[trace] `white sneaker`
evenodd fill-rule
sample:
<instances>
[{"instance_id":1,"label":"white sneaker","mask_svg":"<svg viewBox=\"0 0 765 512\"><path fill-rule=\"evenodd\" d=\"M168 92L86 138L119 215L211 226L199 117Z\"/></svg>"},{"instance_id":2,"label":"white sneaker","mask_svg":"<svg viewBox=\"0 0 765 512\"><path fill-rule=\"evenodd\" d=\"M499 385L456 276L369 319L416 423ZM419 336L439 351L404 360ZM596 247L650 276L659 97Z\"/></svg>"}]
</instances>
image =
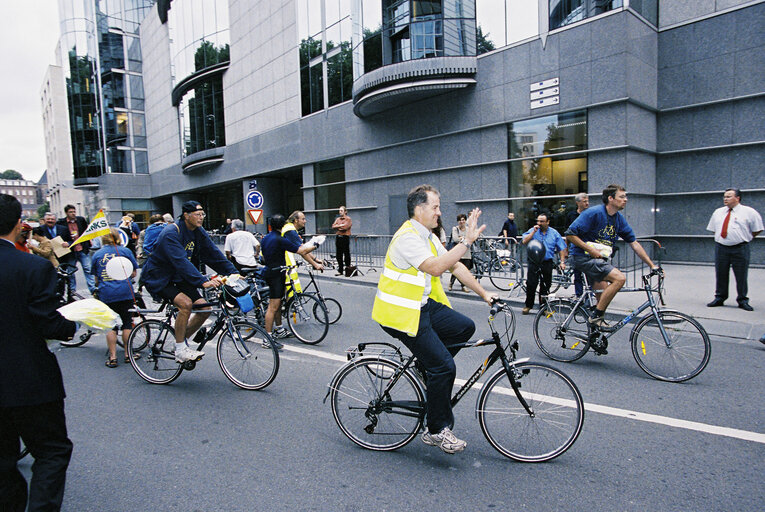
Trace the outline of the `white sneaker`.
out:
<instances>
[{"instance_id":1,"label":"white sneaker","mask_svg":"<svg viewBox=\"0 0 765 512\"><path fill-rule=\"evenodd\" d=\"M432 434L426 429L421 438L424 443L431 446L437 446L446 453L451 454L463 451L467 445L466 441L458 439L448 427L444 427L438 434Z\"/></svg>"},{"instance_id":2,"label":"white sneaker","mask_svg":"<svg viewBox=\"0 0 765 512\"><path fill-rule=\"evenodd\" d=\"M291 333L281 326L280 328L274 329L272 336L273 339L283 339L291 336Z\"/></svg>"},{"instance_id":3,"label":"white sneaker","mask_svg":"<svg viewBox=\"0 0 765 512\"><path fill-rule=\"evenodd\" d=\"M176 349L175 354L175 361L179 363L184 363L188 361L195 361L202 358L204 356L204 352L191 349L185 346L181 350Z\"/></svg>"}]
</instances>

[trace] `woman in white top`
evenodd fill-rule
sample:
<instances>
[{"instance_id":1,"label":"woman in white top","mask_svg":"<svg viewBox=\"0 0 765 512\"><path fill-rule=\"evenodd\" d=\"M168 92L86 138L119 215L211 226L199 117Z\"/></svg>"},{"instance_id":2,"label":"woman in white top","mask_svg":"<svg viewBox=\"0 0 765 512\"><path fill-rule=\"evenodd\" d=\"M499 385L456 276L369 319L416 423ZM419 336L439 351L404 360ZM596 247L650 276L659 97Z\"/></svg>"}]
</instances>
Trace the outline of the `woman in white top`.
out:
<instances>
[{"instance_id":1,"label":"woman in white top","mask_svg":"<svg viewBox=\"0 0 765 512\"><path fill-rule=\"evenodd\" d=\"M465 214L457 214L457 220L458 224L452 228L451 235L451 243L456 244L462 241L465 237L467 231L466 222L467 218ZM470 271L473 266L471 252L469 247L465 253L459 261L465 265ZM448 290L451 291L456 277L451 274ZM462 285L462 291L466 292L468 291L464 285Z\"/></svg>"}]
</instances>

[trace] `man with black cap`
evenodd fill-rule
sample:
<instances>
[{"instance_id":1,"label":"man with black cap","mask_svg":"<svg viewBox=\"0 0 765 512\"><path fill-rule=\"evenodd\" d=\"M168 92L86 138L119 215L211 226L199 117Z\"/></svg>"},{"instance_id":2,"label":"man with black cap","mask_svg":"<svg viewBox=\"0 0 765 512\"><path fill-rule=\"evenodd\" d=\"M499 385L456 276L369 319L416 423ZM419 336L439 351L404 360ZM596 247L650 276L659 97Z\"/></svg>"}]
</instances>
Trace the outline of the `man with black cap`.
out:
<instances>
[{"instance_id":1,"label":"man with black cap","mask_svg":"<svg viewBox=\"0 0 765 512\"><path fill-rule=\"evenodd\" d=\"M176 340L175 359L180 363L201 358L205 353L190 349L185 343L185 339L198 330L210 314L209 312L199 312L191 317L192 305L206 302L198 292L198 288L219 287L223 281L218 277L209 280L198 269L202 263L211 267L221 275L235 274L237 270L212 241L202 225L206 215L202 206L199 202L191 200L183 203L181 216L173 223L166 226L159 235L153 251L144 265L142 277L146 288L153 296L169 300L179 309L174 327Z\"/></svg>"}]
</instances>

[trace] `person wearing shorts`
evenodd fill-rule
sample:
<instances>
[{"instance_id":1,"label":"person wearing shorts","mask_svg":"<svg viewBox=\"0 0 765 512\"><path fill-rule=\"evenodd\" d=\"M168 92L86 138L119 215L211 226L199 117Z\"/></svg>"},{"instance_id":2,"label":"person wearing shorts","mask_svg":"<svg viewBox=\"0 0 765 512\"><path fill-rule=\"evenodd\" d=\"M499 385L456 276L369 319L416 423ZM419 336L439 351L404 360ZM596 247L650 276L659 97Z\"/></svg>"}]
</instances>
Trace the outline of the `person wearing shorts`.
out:
<instances>
[{"instance_id":1,"label":"person wearing shorts","mask_svg":"<svg viewBox=\"0 0 765 512\"><path fill-rule=\"evenodd\" d=\"M123 344L125 348L124 362L128 364L127 343L133 324L132 314L129 310L134 307L134 297L131 279L135 277L138 264L131 250L121 245L121 238L116 228L111 228L110 232L101 237L102 247L92 255L92 268L96 291L99 299L119 315L121 320ZM122 257L127 259L132 267L130 279L116 280L107 273L106 266L114 257ZM108 354L106 366L110 368L117 368L116 346L118 326L106 334ZM136 360L140 357L137 353Z\"/></svg>"},{"instance_id":2,"label":"person wearing shorts","mask_svg":"<svg viewBox=\"0 0 765 512\"><path fill-rule=\"evenodd\" d=\"M280 268L286 266L285 251L300 254L302 257L318 248L318 244L310 242L301 245L296 239L289 236L282 236L281 231L287 221L282 214L277 214L268 219L272 231L261 240L261 250L266 268L263 275L264 279L269 287L270 298L265 317L265 327L267 332L274 340L287 337L288 333L281 325L281 316L280 312L282 299L285 291L285 279L286 271ZM282 349L282 344L275 341L277 349Z\"/></svg>"},{"instance_id":3,"label":"person wearing shorts","mask_svg":"<svg viewBox=\"0 0 765 512\"><path fill-rule=\"evenodd\" d=\"M199 329L210 314L209 308L191 314L193 305L206 303L198 292L198 288L218 287L224 283L220 277L209 279L198 270L203 263L222 275L236 274L237 270L212 241L202 226L206 215L201 204L192 200L183 203L181 216L175 222L165 226L159 235L153 251L144 265L142 276L146 289L154 296L171 301L178 309L174 327L176 340L175 353L175 360L180 363L197 360L203 356L203 352L189 348L184 341L198 330L196 339L200 341L205 334L204 329Z\"/></svg>"},{"instance_id":4,"label":"person wearing shorts","mask_svg":"<svg viewBox=\"0 0 765 512\"><path fill-rule=\"evenodd\" d=\"M591 326L605 330L610 329L604 318L604 313L616 294L625 284L626 278L621 271L602 258L601 252L587 242L593 242L612 247L617 239L621 238L630 245L639 258L652 269L657 268L640 244L636 240L636 236L621 212L627 204L627 194L625 188L619 185L611 184L602 191L603 205L589 208L583 211L565 232L567 241L573 245L571 252L575 270L583 272L593 288L603 290L596 306L588 320ZM606 353L604 347L601 353Z\"/></svg>"}]
</instances>

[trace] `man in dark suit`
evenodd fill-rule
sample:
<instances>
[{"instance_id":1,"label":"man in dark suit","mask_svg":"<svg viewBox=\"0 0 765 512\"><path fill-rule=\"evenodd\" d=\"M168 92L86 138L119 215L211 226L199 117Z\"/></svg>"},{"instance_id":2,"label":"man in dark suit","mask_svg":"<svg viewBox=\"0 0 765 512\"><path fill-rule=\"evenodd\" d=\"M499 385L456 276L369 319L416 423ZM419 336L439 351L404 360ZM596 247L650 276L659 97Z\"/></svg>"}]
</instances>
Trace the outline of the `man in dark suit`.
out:
<instances>
[{"instance_id":1,"label":"man in dark suit","mask_svg":"<svg viewBox=\"0 0 765 512\"><path fill-rule=\"evenodd\" d=\"M95 290L95 280L91 270L91 258L89 254L91 243L87 241L78 244L71 247L73 258L73 264L79 261L83 271L89 291L92 295ZM65 214L65 218L59 219L56 224L62 226L69 231L73 242L87 229L88 223L84 217L76 215L76 209L74 205L69 204L64 207ZM71 288L76 289L76 281Z\"/></svg>"},{"instance_id":2,"label":"man in dark suit","mask_svg":"<svg viewBox=\"0 0 765 512\"><path fill-rule=\"evenodd\" d=\"M66 473L72 450L72 444L67 435L64 411L64 391L62 375L56 359L47 346L45 339L69 340L75 335L77 324L62 317L56 310L59 302L56 293L56 272L47 260L15 249L13 242L21 230L21 205L14 196L0 194L0 315L0 511L24 512L27 502L27 483L17 467L21 438L34 458L29 496L29 511L59 510L63 499Z\"/></svg>"}]
</instances>

